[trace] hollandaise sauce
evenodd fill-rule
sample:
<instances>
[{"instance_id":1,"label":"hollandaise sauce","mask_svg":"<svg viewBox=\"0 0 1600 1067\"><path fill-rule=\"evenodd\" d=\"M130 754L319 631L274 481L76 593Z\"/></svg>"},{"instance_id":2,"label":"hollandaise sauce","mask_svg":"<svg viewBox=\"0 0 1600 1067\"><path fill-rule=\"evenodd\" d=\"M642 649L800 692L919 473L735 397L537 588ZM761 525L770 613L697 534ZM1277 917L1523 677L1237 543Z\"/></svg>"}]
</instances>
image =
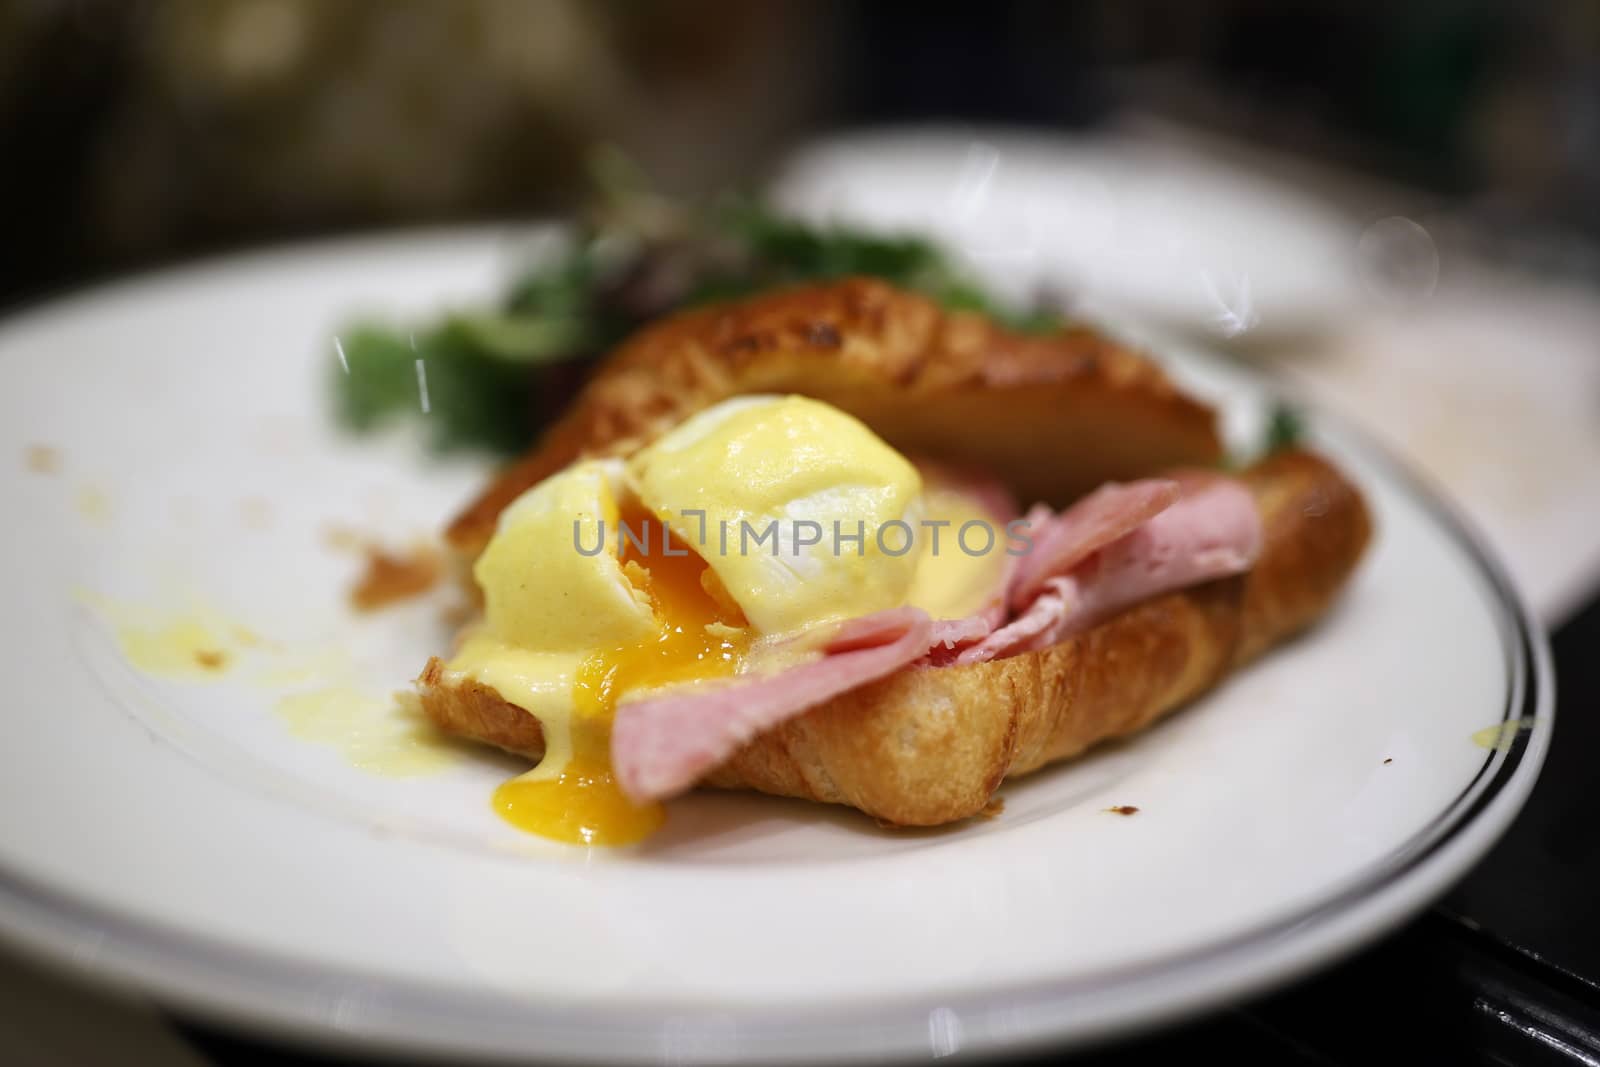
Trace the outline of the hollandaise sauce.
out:
<instances>
[{"instance_id":1,"label":"hollandaise sauce","mask_svg":"<svg viewBox=\"0 0 1600 1067\"><path fill-rule=\"evenodd\" d=\"M660 804L634 805L615 782L610 759L611 724L619 698L627 692L734 673L748 644L749 626L736 605L720 592L705 562L678 539L667 534L665 524L641 512L624 512L620 521L639 537L623 537L619 557L625 577L650 600L657 628L643 639L587 652L578 665L572 687L572 714L541 719L547 754L536 769L497 788L492 802L503 819L524 830L565 842L598 845L621 845L641 840L660 826L665 816Z\"/></svg>"},{"instance_id":2,"label":"hollandaise sauce","mask_svg":"<svg viewBox=\"0 0 1600 1067\"><path fill-rule=\"evenodd\" d=\"M924 538L918 565L905 601L925 610L935 619L962 619L983 610L995 596L1003 580L1006 559L1001 538L996 531L1002 524L970 495L948 487L930 486L923 492L924 519L942 526L942 535Z\"/></svg>"},{"instance_id":3,"label":"hollandaise sauce","mask_svg":"<svg viewBox=\"0 0 1600 1067\"><path fill-rule=\"evenodd\" d=\"M537 718L544 736L545 757L534 770L497 790L493 806L512 825L562 841L618 845L643 838L662 821L661 809L631 806L614 779L609 756L615 709L648 689L728 675L759 665L764 673L784 669L786 656L809 656L815 651L806 641L784 639L903 604L923 553L885 550L872 532L897 521L912 531L921 512L922 479L916 467L854 418L816 400L795 396L742 396L697 413L627 459L583 459L528 490L506 508L473 573L485 596L485 622L466 640L448 666L457 677L474 680ZM952 565L965 562L951 549L944 575L923 593L929 604L976 599L982 580ZM800 536L799 519L816 531L857 530L856 548L844 551ZM679 537L664 536L673 521Z\"/></svg>"}]
</instances>

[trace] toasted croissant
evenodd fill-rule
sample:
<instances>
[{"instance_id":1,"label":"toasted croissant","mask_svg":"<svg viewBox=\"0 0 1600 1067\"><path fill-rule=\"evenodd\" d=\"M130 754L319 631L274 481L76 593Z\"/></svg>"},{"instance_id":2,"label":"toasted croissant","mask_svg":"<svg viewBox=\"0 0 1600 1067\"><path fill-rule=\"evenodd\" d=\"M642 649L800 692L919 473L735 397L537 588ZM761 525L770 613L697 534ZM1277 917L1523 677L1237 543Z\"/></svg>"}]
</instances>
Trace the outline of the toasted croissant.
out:
<instances>
[{"instance_id":1,"label":"toasted croissant","mask_svg":"<svg viewBox=\"0 0 1600 1067\"><path fill-rule=\"evenodd\" d=\"M1325 612L1354 569L1371 535L1370 517L1359 493L1330 463L1312 453L1296 451L1273 456L1243 474L1263 518L1264 548L1253 570L1241 575L1150 600L1053 647L979 664L907 669L822 704L753 740L705 780L705 785L747 789L853 806L884 822L905 825L939 825L981 813L1003 780L1078 754L1098 742L1136 732L1215 685L1233 670L1310 624ZM538 760L544 741L537 719L478 683L449 684L436 658L418 680L425 710L440 727Z\"/></svg>"},{"instance_id":2,"label":"toasted croissant","mask_svg":"<svg viewBox=\"0 0 1600 1067\"><path fill-rule=\"evenodd\" d=\"M736 394L793 392L820 398L862 419L884 439L909 455L977 466L1007 484L1021 499L1063 505L1106 481L1142 476L1165 467L1214 464L1222 455L1212 410L1179 392L1155 364L1085 327L1043 335L1018 335L975 313L945 311L927 299L877 280L856 278L764 294L749 300L676 314L635 334L603 364L566 414L528 455L505 470L448 528L447 540L460 557L473 559L490 540L499 512L521 493L582 455L625 454L695 412Z\"/></svg>"}]
</instances>

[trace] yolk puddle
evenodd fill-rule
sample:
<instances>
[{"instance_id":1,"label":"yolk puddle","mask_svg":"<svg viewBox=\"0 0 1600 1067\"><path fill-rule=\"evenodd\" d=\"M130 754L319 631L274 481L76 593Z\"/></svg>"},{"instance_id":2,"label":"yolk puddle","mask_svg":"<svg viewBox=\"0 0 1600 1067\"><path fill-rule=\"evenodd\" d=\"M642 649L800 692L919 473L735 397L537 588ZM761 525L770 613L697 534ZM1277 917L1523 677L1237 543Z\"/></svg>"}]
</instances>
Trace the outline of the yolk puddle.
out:
<instances>
[{"instance_id":1,"label":"yolk puddle","mask_svg":"<svg viewBox=\"0 0 1600 1067\"><path fill-rule=\"evenodd\" d=\"M651 598L659 631L644 642L594 651L580 665L574 687L574 713L570 726L570 758L558 768L540 767L497 788L492 803L501 817L521 829L561 841L593 845L623 845L641 840L660 826L665 816L660 804L636 806L624 795L613 776L610 758L611 725L618 699L629 691L733 674L748 643L748 624L736 605L719 591L705 562L675 538L664 538L665 525L643 512L623 513L622 524L637 534L648 529L649 540L643 546L624 536L620 556L626 577ZM547 762L554 746L546 724Z\"/></svg>"}]
</instances>

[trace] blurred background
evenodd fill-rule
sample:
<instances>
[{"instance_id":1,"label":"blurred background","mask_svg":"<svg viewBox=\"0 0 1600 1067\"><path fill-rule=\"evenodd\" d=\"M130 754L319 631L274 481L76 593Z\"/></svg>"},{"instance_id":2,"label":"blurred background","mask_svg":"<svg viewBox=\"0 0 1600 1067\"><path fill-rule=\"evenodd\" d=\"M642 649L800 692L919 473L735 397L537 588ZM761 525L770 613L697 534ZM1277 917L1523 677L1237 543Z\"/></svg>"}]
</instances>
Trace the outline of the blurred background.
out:
<instances>
[{"instance_id":1,"label":"blurred background","mask_svg":"<svg viewBox=\"0 0 1600 1067\"><path fill-rule=\"evenodd\" d=\"M1555 636L1564 720L1551 765L1517 831L1444 908L1374 955L1301 992L1242 1010L1163 1049L1272 1052L1281 1062L1368 1062L1375 1028L1419 1022L1418 1050L1444 1030L1491 1051L1469 1057L1453 1045L1437 1061L1600 1063L1600 940L1591 899L1600 868L1585 760L1591 717L1569 714L1600 692L1592 651L1600 626L1600 0L1356 2L1239 0L877 4L794 0L0 0L0 308L138 269L255 244L380 228L564 216L586 201L592 146L616 145L670 195L762 190L785 209L817 220L935 235L992 284L1099 316L1157 351L1172 338L1270 367L1299 392L1350 415L1445 485L1494 544ZM96 1062L76 1003L25 972L0 973L0 990L37 1025L23 1036L63 1062ZM164 1062L275 1062L276 1054L241 1038L188 1028Z\"/></svg>"},{"instance_id":2,"label":"blurred background","mask_svg":"<svg viewBox=\"0 0 1600 1067\"><path fill-rule=\"evenodd\" d=\"M703 0L455 0L2 0L0 11L0 186L7 217L0 291L11 296L68 279L233 245L331 230L560 211L581 193L583 149L599 139L620 144L669 192L760 184L798 143L839 128L959 120L1090 134L1142 115L1413 187L1485 241L1514 247L1550 266L1594 269L1600 215L1600 6L1590 0L1381 3L1150 2L919 4L914 14L893 6L836 2Z\"/></svg>"}]
</instances>

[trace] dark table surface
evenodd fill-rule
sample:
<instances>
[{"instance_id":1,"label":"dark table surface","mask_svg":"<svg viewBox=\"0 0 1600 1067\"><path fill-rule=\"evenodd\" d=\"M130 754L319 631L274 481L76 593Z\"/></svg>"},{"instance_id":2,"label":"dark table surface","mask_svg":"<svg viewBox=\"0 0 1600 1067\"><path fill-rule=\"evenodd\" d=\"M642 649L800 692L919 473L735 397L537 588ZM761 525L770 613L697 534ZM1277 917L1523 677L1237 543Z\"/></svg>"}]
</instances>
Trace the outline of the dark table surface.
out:
<instances>
[{"instance_id":1,"label":"dark table surface","mask_svg":"<svg viewBox=\"0 0 1600 1067\"><path fill-rule=\"evenodd\" d=\"M1600 752L1600 721L1589 714L1600 693L1600 608L1598 597L1552 635L1558 694L1556 742L1530 801L1507 835L1483 862L1430 912L1375 948L1293 987L1172 1030L1079 1055L1041 1055L1013 1063L1109 1065L1207 1059L1294 1064L1451 1063L1515 1065L1600 1064L1600 789L1592 784L1589 752ZM294 1050L179 1020L183 1035L220 1067L283 1063L329 1067L363 1062Z\"/></svg>"}]
</instances>

